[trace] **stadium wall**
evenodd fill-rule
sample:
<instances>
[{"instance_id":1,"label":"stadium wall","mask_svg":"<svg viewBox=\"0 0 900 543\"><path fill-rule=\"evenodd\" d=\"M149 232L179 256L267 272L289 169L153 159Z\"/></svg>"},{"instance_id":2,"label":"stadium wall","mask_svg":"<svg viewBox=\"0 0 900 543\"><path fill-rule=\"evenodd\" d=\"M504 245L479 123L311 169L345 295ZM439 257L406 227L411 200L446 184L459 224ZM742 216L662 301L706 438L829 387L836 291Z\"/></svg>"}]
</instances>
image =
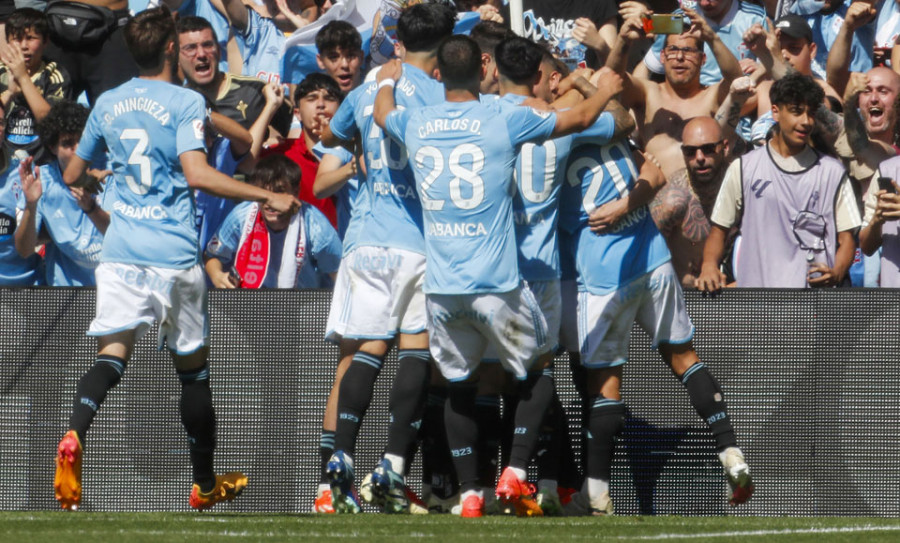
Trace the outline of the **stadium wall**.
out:
<instances>
[{"instance_id":1,"label":"stadium wall","mask_svg":"<svg viewBox=\"0 0 900 543\"><path fill-rule=\"evenodd\" d=\"M731 290L714 299L687 292L688 307L697 328L694 345L719 378L758 488L752 502L733 511L725 505L727 488L709 434L694 412L681 385L671 376L642 332L636 332L625 373L624 397L630 409L615 459L612 494L619 514L746 515L841 515L896 516L900 513L899 460L900 438L900 292L888 290ZM318 446L321 417L336 364L337 350L322 340L329 301L328 291L211 292L212 340L212 383L219 421L218 471L241 469L250 476L250 486L240 500L220 507L234 511L307 512L311 507L318 478ZM65 429L77 380L93 362L95 342L84 334L94 312L94 291L71 289L0 290L0 510L56 509L52 486L55 446ZM187 510L190 475L187 447L178 413L179 386L167 354L156 350L156 328L139 343L121 384L111 392L89 435L85 461L83 511ZM385 440L387 393L396 358L393 354L376 386L375 401L363 426L357 460L359 477L372 468ZM570 382L566 356L557 360L557 381L577 439L579 423L577 396ZM418 464L409 479L418 489Z\"/></svg>"}]
</instances>

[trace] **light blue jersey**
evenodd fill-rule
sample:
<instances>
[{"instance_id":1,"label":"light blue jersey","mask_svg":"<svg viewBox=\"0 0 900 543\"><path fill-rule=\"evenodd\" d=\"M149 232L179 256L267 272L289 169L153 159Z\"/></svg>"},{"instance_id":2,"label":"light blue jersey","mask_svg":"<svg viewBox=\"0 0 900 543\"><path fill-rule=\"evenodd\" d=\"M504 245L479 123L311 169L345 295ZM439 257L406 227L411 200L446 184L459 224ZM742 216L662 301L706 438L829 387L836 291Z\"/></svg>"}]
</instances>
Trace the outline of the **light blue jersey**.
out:
<instances>
[{"instance_id":1,"label":"light blue jersey","mask_svg":"<svg viewBox=\"0 0 900 543\"><path fill-rule=\"evenodd\" d=\"M593 125L583 132L549 140L540 145L529 143L522 145L516 161L515 173L518 189L513 202L516 236L519 254L519 270L525 281L545 281L557 279L561 277L557 232L560 188L565 177L565 168L571 148L582 143L606 144L612 138L615 128L614 118L610 113L603 113ZM528 98L520 95L506 94L497 102L502 113L517 107Z\"/></svg>"},{"instance_id":2,"label":"light blue jersey","mask_svg":"<svg viewBox=\"0 0 900 543\"><path fill-rule=\"evenodd\" d=\"M237 205L238 201L216 196L197 190L195 194L196 210L196 221L201 248L205 247L228 214ZM237 166L244 157L236 158L232 152L230 140L220 135L213 141L206 162L219 171L229 176L233 176L237 170Z\"/></svg>"},{"instance_id":3,"label":"light blue jersey","mask_svg":"<svg viewBox=\"0 0 900 543\"><path fill-rule=\"evenodd\" d=\"M746 58L756 59L743 42L743 34L754 24L758 23L766 25L766 14L764 8L751 3L734 0L731 8L719 24L705 17L707 22L734 56L739 60ZM709 44L704 44L705 62L701 68L700 83L705 86L709 86L721 81L722 75ZM656 38L653 45L644 57L644 61L651 72L662 74L664 70L660 56L666 36L661 35ZM676 9L674 13L683 13L680 9ZM698 13L703 16L703 11L698 9Z\"/></svg>"},{"instance_id":4,"label":"light blue jersey","mask_svg":"<svg viewBox=\"0 0 900 543\"><path fill-rule=\"evenodd\" d=\"M37 255L33 255L26 259L21 258L18 254L15 247L15 231L26 205L25 197L22 191L16 163L10 167L5 156L0 156L0 166L3 170L0 174L0 287L7 287L30 286L34 285L38 278L37 270L40 260ZM0 154L5 155L5 151L0 151Z\"/></svg>"},{"instance_id":5,"label":"light blue jersey","mask_svg":"<svg viewBox=\"0 0 900 543\"><path fill-rule=\"evenodd\" d=\"M573 236L576 266L579 277L579 289L598 295L614 292L634 279L651 271L670 260L670 255L664 239L653 222L648 206L643 206L629 213L616 224L611 232L600 235L591 232L587 224L590 212L606 203L623 197L633 189L639 175L630 151L624 143L618 142L607 145L581 145L571 152L566 170L566 181L563 186L560 208L560 227Z\"/></svg>"},{"instance_id":6,"label":"light blue jersey","mask_svg":"<svg viewBox=\"0 0 900 543\"><path fill-rule=\"evenodd\" d=\"M852 0L845 0L843 4L835 11L829 14L818 13L804 16L812 31L814 41L817 47L817 52L812 64L812 68L815 75L822 79L826 78L825 71L829 52L843 24L846 13ZM851 44L851 52L850 71L865 73L873 67L872 57L875 40L875 27L876 19L853 32Z\"/></svg>"},{"instance_id":7,"label":"light blue jersey","mask_svg":"<svg viewBox=\"0 0 900 543\"><path fill-rule=\"evenodd\" d=\"M254 77L263 81L281 83L282 56L286 39L284 33L279 30L272 19L260 16L254 9L247 7L248 17L248 23L244 31L235 33L236 41L239 47L243 61L242 75Z\"/></svg>"},{"instance_id":8,"label":"light blue jersey","mask_svg":"<svg viewBox=\"0 0 900 543\"><path fill-rule=\"evenodd\" d=\"M344 184L338 192L333 195L337 216L337 231L339 236L344 243L347 252L346 245L351 242L347 235L359 191L359 181L358 177L352 177ZM313 148L313 153L321 160L322 156L326 154L336 156L340 161L342 167L357 158L352 153L340 145L330 149L318 141ZM354 240L357 234L351 230L349 237ZM358 230L358 220L354 229Z\"/></svg>"},{"instance_id":9,"label":"light blue jersey","mask_svg":"<svg viewBox=\"0 0 900 543\"><path fill-rule=\"evenodd\" d=\"M367 179L361 184L361 191L366 193L368 205L356 242L357 246L391 247L425 254L422 230L422 210L414 185L414 179L405 146L385 135L373 120L374 103L378 88L376 82L358 87L347 96L331 121L331 131L337 138L349 141L359 134L362 140L363 154L366 163ZM404 63L403 74L395 86L394 95L398 109L410 109L444 102L443 86L416 67Z\"/></svg>"},{"instance_id":10,"label":"light blue jersey","mask_svg":"<svg viewBox=\"0 0 900 543\"><path fill-rule=\"evenodd\" d=\"M220 71L226 72L228 70L227 53L227 44L230 33L230 25L224 15L215 8L209 0L184 0L176 11L181 15L191 15L200 17L207 20L212 27L216 38L219 44L220 58L219 67Z\"/></svg>"},{"instance_id":11,"label":"light blue jersey","mask_svg":"<svg viewBox=\"0 0 900 543\"><path fill-rule=\"evenodd\" d=\"M302 203L305 241L304 261L295 281L295 288L318 288L323 286L321 275L336 272L340 264L342 251L341 244L336 232L328 220L318 209L307 203ZM215 257L223 261L226 270L231 268L241 240L242 230L252 209L257 208L252 202L242 202L235 207L222 223L215 235L216 242L210 243L206 249L206 256ZM275 243L280 239L276 234L272 231L272 253L266 273L265 287L274 288L281 262L285 255L283 248L287 246L295 247L295 241L285 239L284 234L287 230L282 230L279 244ZM289 258L294 256L290 251L286 254Z\"/></svg>"},{"instance_id":12,"label":"light blue jersey","mask_svg":"<svg viewBox=\"0 0 900 543\"><path fill-rule=\"evenodd\" d=\"M40 167L40 175L43 193L37 205L36 222L37 231L44 228L53 241L45 246L45 276L47 285L60 287L77 286L95 286L94 270L99 263L103 240L103 235L95 226L86 213L81 210L64 181L57 160ZM107 197L110 191L104 191L99 197L99 206L104 209L112 199Z\"/></svg>"},{"instance_id":13,"label":"light blue jersey","mask_svg":"<svg viewBox=\"0 0 900 543\"><path fill-rule=\"evenodd\" d=\"M425 230L426 264L424 292L431 294L509 293L520 285L520 279L511 199L516 192L513 176L518 147L527 142L543 143L554 132L556 114L538 112L531 108L515 106L500 116L495 109L473 100L465 102L446 102L433 106L391 113L387 119L387 132L416 152L410 159L414 167L416 188L422 203Z\"/></svg>"},{"instance_id":14,"label":"light blue jersey","mask_svg":"<svg viewBox=\"0 0 900 543\"><path fill-rule=\"evenodd\" d=\"M104 240L101 262L113 262L179 269L186 269L198 263L199 248L193 195L184 176L179 156L188 151L205 151L203 130L206 114L204 98L197 92L160 81L135 78L101 95L90 115L77 150L78 156L89 162L96 156L101 158L105 149L109 150L114 189L110 210L111 221Z\"/></svg>"}]
</instances>

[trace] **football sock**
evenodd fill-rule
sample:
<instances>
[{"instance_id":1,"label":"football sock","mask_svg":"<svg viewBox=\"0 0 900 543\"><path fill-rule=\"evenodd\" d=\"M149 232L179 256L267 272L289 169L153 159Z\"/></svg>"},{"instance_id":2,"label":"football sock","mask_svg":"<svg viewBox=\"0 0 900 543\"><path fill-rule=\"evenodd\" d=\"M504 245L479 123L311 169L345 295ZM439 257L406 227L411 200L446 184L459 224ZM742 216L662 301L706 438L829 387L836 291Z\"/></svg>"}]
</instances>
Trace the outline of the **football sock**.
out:
<instances>
[{"instance_id":1,"label":"football sock","mask_svg":"<svg viewBox=\"0 0 900 543\"><path fill-rule=\"evenodd\" d=\"M544 419L539 435L536 455L539 479L544 479L557 481L559 477L561 457L562 435L568 431L567 423L564 410L557 394L554 389L550 405ZM571 458L570 462L575 460Z\"/></svg>"},{"instance_id":2,"label":"football sock","mask_svg":"<svg viewBox=\"0 0 900 543\"><path fill-rule=\"evenodd\" d=\"M583 482L583 476L579 468L574 452L573 442L568 423L568 418L563 411L563 417L565 422L558 434L560 442L560 457L558 482L560 486L571 489L580 489ZM582 468L585 456L582 454Z\"/></svg>"},{"instance_id":3,"label":"football sock","mask_svg":"<svg viewBox=\"0 0 900 543\"><path fill-rule=\"evenodd\" d=\"M383 364L383 357L379 357L360 351L355 354L349 367L341 380L338 405L338 417L336 427L334 448L353 456L355 452L356 439L362 419L370 403L373 391L374 384Z\"/></svg>"},{"instance_id":4,"label":"football sock","mask_svg":"<svg viewBox=\"0 0 900 543\"><path fill-rule=\"evenodd\" d=\"M717 451L721 451L729 447L738 446L734 430L728 415L725 401L721 390L717 382L707 367L700 362L696 362L680 378L682 383L686 388L692 404L699 415L708 425L715 439Z\"/></svg>"},{"instance_id":5,"label":"football sock","mask_svg":"<svg viewBox=\"0 0 900 543\"><path fill-rule=\"evenodd\" d=\"M320 452L320 484L329 484L329 479L326 473L327 464L334 452L335 432L323 428L321 432L319 452Z\"/></svg>"},{"instance_id":6,"label":"football sock","mask_svg":"<svg viewBox=\"0 0 900 543\"><path fill-rule=\"evenodd\" d=\"M540 428L547 410L552 400L555 388L553 379L552 367L540 371L530 372L524 382L520 383L519 401L516 409L514 434L510 454L509 466L517 469L526 470L537 444Z\"/></svg>"},{"instance_id":7,"label":"football sock","mask_svg":"<svg viewBox=\"0 0 900 543\"><path fill-rule=\"evenodd\" d=\"M386 449L387 453L402 458L414 442L422 421L423 411L430 375L430 355L428 350L401 349L398 353L398 368L390 391L389 404L390 419ZM393 471L403 472L395 467Z\"/></svg>"},{"instance_id":8,"label":"football sock","mask_svg":"<svg viewBox=\"0 0 900 543\"><path fill-rule=\"evenodd\" d=\"M207 363L200 370L177 371L182 387L180 406L182 422L188 435L190 455L193 472L193 479L202 492L210 492L215 486L215 474L213 466L213 454L216 444L216 418L212 400L209 377L209 367Z\"/></svg>"},{"instance_id":9,"label":"football sock","mask_svg":"<svg viewBox=\"0 0 900 543\"><path fill-rule=\"evenodd\" d=\"M597 396L593 402L588 425L587 465L586 474L589 479L607 481L611 480L611 468L616 437L624 427L625 406L623 402Z\"/></svg>"},{"instance_id":10,"label":"football sock","mask_svg":"<svg viewBox=\"0 0 900 543\"><path fill-rule=\"evenodd\" d=\"M126 368L126 361L118 357L107 355L98 355L93 366L82 377L77 386L73 409L69 424L69 428L76 431L83 447L85 443L85 435L91 424L95 415L110 389L114 387L120 380Z\"/></svg>"},{"instance_id":11,"label":"football sock","mask_svg":"<svg viewBox=\"0 0 900 543\"><path fill-rule=\"evenodd\" d=\"M477 393L477 385L470 383L451 383L448 387L448 395L444 411L447 439L460 488L460 493L478 489L478 467L476 446L478 437L478 426L476 420L475 400Z\"/></svg>"},{"instance_id":12,"label":"football sock","mask_svg":"<svg viewBox=\"0 0 900 543\"><path fill-rule=\"evenodd\" d=\"M444 414L447 395L446 389L439 387L431 387L428 392L422 430L422 468L423 484L429 484L433 494L440 498L445 499L453 495L455 491L454 484L455 473L447 442L447 434L445 429Z\"/></svg>"},{"instance_id":13,"label":"football sock","mask_svg":"<svg viewBox=\"0 0 900 543\"><path fill-rule=\"evenodd\" d=\"M478 479L482 486L493 488L497 475L499 456L500 438L502 434L501 399L500 395L478 395L476 399L476 419L478 426Z\"/></svg>"}]
</instances>

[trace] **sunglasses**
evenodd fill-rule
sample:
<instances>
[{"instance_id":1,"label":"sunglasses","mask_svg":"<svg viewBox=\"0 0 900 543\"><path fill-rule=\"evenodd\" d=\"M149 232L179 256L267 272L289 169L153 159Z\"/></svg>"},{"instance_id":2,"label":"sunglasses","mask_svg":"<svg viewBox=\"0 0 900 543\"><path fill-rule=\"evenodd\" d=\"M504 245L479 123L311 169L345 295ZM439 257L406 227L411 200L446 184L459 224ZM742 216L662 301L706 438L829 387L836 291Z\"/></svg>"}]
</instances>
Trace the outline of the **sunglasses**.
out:
<instances>
[{"instance_id":1,"label":"sunglasses","mask_svg":"<svg viewBox=\"0 0 900 543\"><path fill-rule=\"evenodd\" d=\"M687 145L682 145L681 148L684 156L694 156L699 149L704 155L708 155L716 153L718 148L722 143L722 139L718 141L697 146Z\"/></svg>"}]
</instances>

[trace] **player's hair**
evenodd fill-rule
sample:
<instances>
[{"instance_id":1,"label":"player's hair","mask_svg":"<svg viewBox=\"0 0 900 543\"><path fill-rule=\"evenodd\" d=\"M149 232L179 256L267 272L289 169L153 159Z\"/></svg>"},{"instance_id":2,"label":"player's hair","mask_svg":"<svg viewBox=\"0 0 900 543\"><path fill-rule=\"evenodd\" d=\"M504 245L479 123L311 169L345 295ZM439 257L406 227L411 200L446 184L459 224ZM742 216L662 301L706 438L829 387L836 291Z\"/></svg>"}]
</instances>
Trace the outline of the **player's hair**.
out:
<instances>
[{"instance_id":1,"label":"player's hair","mask_svg":"<svg viewBox=\"0 0 900 543\"><path fill-rule=\"evenodd\" d=\"M541 47L529 40L521 37L513 37L498 44L495 50L495 60L500 75L518 85L530 84L539 70L544 51Z\"/></svg>"},{"instance_id":2,"label":"player's hair","mask_svg":"<svg viewBox=\"0 0 900 543\"><path fill-rule=\"evenodd\" d=\"M792 72L776 81L770 89L770 103L777 106L794 105L806 105L813 110L818 109L823 103L825 95L821 86L810 76L803 75L796 72Z\"/></svg>"},{"instance_id":3,"label":"player's hair","mask_svg":"<svg viewBox=\"0 0 900 543\"><path fill-rule=\"evenodd\" d=\"M335 49L341 49L350 54L354 54L362 51L362 39L360 34L356 28L349 22L342 20L333 20L321 28L315 36L315 42L318 53L322 54Z\"/></svg>"},{"instance_id":4,"label":"player's hair","mask_svg":"<svg viewBox=\"0 0 900 543\"><path fill-rule=\"evenodd\" d=\"M443 39L451 35L455 26L456 12L446 5L437 3L414 4L403 10L398 20L397 27L397 37L408 52L425 52L434 51L440 44Z\"/></svg>"},{"instance_id":5,"label":"player's hair","mask_svg":"<svg viewBox=\"0 0 900 543\"><path fill-rule=\"evenodd\" d=\"M547 49L545 47L539 46L542 50L542 64L549 66L555 71L560 74L561 78L565 78L570 74L570 70L564 62L556 57Z\"/></svg>"},{"instance_id":6,"label":"player's hair","mask_svg":"<svg viewBox=\"0 0 900 543\"><path fill-rule=\"evenodd\" d=\"M248 178L250 183L261 188L275 192L281 192L286 183L290 188L290 194L296 195L299 189L302 173L298 164L281 154L273 154L259 160Z\"/></svg>"},{"instance_id":7,"label":"player's hair","mask_svg":"<svg viewBox=\"0 0 900 543\"><path fill-rule=\"evenodd\" d=\"M305 77L296 87L293 97L295 104L299 102L303 97L312 92L320 90L325 90L328 95L333 97L339 101L342 100L343 95L337 82L330 75L319 73L312 73Z\"/></svg>"},{"instance_id":8,"label":"player's hair","mask_svg":"<svg viewBox=\"0 0 900 543\"><path fill-rule=\"evenodd\" d=\"M156 8L148 9L139 13L128 21L124 29L124 37L129 51L140 69L147 70L153 70L161 67L166 51L166 44L170 41L175 41L177 37L175 26L170 10L164 4Z\"/></svg>"},{"instance_id":9,"label":"player's hair","mask_svg":"<svg viewBox=\"0 0 900 543\"><path fill-rule=\"evenodd\" d=\"M703 54L704 50L704 44L702 39L695 35L689 34L666 34L664 41L664 46L669 44L669 38L684 38L693 40L695 43L695 47L699 49Z\"/></svg>"},{"instance_id":10,"label":"player's hair","mask_svg":"<svg viewBox=\"0 0 900 543\"><path fill-rule=\"evenodd\" d=\"M482 21L473 27L469 35L479 46L482 52L494 56L496 46L502 41L515 35L509 29L502 24L492 21Z\"/></svg>"},{"instance_id":11,"label":"player's hair","mask_svg":"<svg viewBox=\"0 0 900 543\"><path fill-rule=\"evenodd\" d=\"M193 16L179 16L176 21L176 33L179 35L191 32L199 32L208 29L210 30L214 39L218 44L218 38L214 29L209 21L203 17Z\"/></svg>"},{"instance_id":12,"label":"player's hair","mask_svg":"<svg viewBox=\"0 0 900 543\"><path fill-rule=\"evenodd\" d=\"M13 11L5 21L6 29L6 37L7 41L22 38L28 30L32 30L46 41L49 37L49 26L46 17L42 12L32 8L21 8Z\"/></svg>"},{"instance_id":13,"label":"player's hair","mask_svg":"<svg viewBox=\"0 0 900 543\"><path fill-rule=\"evenodd\" d=\"M477 43L466 35L452 35L443 41L437 50L437 62L443 84L447 90L478 88L481 78L481 51Z\"/></svg>"},{"instance_id":14,"label":"player's hair","mask_svg":"<svg viewBox=\"0 0 900 543\"><path fill-rule=\"evenodd\" d=\"M90 111L82 105L70 100L62 100L54 103L45 118L38 123L37 131L43 145L48 148L57 145L61 135L70 134L80 137L87 122Z\"/></svg>"}]
</instances>

